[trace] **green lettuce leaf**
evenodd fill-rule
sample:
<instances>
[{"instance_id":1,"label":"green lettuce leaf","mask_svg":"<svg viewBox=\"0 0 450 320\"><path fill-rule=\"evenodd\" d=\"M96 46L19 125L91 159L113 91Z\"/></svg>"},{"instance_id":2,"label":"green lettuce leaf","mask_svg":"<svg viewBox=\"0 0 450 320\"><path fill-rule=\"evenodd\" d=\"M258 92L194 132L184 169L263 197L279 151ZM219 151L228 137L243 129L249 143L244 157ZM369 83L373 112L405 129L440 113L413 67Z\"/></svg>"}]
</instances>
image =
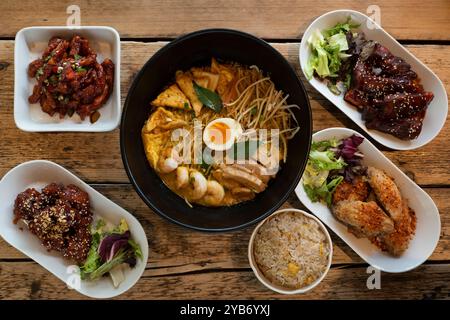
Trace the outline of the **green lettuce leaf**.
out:
<instances>
[{"instance_id":1,"label":"green lettuce leaf","mask_svg":"<svg viewBox=\"0 0 450 320\"><path fill-rule=\"evenodd\" d=\"M327 29L321 32L320 30L315 30L308 39L307 42L311 50L311 54L305 67L303 68L308 79L311 79L315 73L322 78L337 78L342 64L342 61L348 59L350 55L345 53L349 48L349 46L346 35L350 30L358 26L358 25L351 23L350 17L346 22L336 24L333 28ZM334 93L338 94L341 92L335 87L331 87Z\"/></svg>"}]
</instances>

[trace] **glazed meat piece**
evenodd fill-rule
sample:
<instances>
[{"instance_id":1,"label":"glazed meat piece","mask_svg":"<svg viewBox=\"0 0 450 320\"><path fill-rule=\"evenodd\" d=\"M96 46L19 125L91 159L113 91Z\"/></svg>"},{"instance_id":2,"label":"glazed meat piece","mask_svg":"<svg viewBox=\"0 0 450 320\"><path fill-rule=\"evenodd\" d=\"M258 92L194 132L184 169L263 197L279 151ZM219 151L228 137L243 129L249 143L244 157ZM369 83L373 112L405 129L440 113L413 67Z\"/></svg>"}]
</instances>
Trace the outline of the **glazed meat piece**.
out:
<instances>
[{"instance_id":1,"label":"glazed meat piece","mask_svg":"<svg viewBox=\"0 0 450 320\"><path fill-rule=\"evenodd\" d=\"M421 112L414 115L414 116L407 118L395 120L384 120L377 118L375 118L369 121L366 121L366 127L369 129L374 129L394 135L401 139L405 140L417 137L420 133L423 125L423 120L425 116L425 111Z\"/></svg>"},{"instance_id":2,"label":"glazed meat piece","mask_svg":"<svg viewBox=\"0 0 450 320\"><path fill-rule=\"evenodd\" d=\"M353 184L344 180L337 186L333 194L332 203L336 204L341 201L346 200L361 201L365 201L369 195L369 187L368 183L364 181L360 176L354 180Z\"/></svg>"},{"instance_id":3,"label":"glazed meat piece","mask_svg":"<svg viewBox=\"0 0 450 320\"><path fill-rule=\"evenodd\" d=\"M73 214L69 205L66 203L58 201L58 202L51 206L47 206L38 211L29 222L28 225L29 230L39 238L44 246L50 250L64 251L65 245L66 234L70 231L70 222L73 218Z\"/></svg>"},{"instance_id":4,"label":"glazed meat piece","mask_svg":"<svg viewBox=\"0 0 450 320\"><path fill-rule=\"evenodd\" d=\"M28 189L18 195L15 202L14 211L14 222L17 223L20 219L27 225L29 230L39 238L44 246L49 250L55 250L61 252L63 256L79 263L84 262L90 249L91 237L89 230L92 219L92 214L89 207L89 199L88 194L79 188L73 185L64 186L53 183L48 185L39 192L34 189Z\"/></svg>"},{"instance_id":5,"label":"glazed meat piece","mask_svg":"<svg viewBox=\"0 0 450 320\"><path fill-rule=\"evenodd\" d=\"M394 223L374 201L367 202L350 200L343 200L334 205L332 210L337 219L341 221L353 229L357 231L358 234L368 237L372 237L392 232L394 228Z\"/></svg>"},{"instance_id":6,"label":"glazed meat piece","mask_svg":"<svg viewBox=\"0 0 450 320\"><path fill-rule=\"evenodd\" d=\"M386 77L383 73L382 69L372 65L368 65L367 61L358 60L353 70L352 87L359 90L365 94L368 99L378 97L382 97L384 94L400 92L423 92L423 87L417 81L414 73L413 77L406 75L408 74L398 75L394 77ZM377 69L377 74L373 71Z\"/></svg>"},{"instance_id":7,"label":"glazed meat piece","mask_svg":"<svg viewBox=\"0 0 450 320\"><path fill-rule=\"evenodd\" d=\"M391 134L401 139L408 140L416 138L421 132L423 119L427 108L434 96L431 92L425 92L416 74L412 69L410 65L402 59L393 55L386 47L372 41L366 41L362 47L361 52L353 68L351 86L344 96L346 101L356 106L362 112L367 128L374 129Z\"/></svg>"},{"instance_id":8,"label":"glazed meat piece","mask_svg":"<svg viewBox=\"0 0 450 320\"><path fill-rule=\"evenodd\" d=\"M401 221L404 216L403 200L399 190L397 186L391 178L381 170L373 167L368 167L367 171L369 179L369 183L373 190L378 200L383 207L394 221Z\"/></svg>"},{"instance_id":9,"label":"glazed meat piece","mask_svg":"<svg viewBox=\"0 0 450 320\"><path fill-rule=\"evenodd\" d=\"M40 68L44 66L44 62L42 59L38 59L31 62L28 67L28 76L33 78L34 77L35 77L37 72Z\"/></svg>"},{"instance_id":10,"label":"glazed meat piece","mask_svg":"<svg viewBox=\"0 0 450 320\"><path fill-rule=\"evenodd\" d=\"M38 191L33 188L29 188L23 192L18 195L15 201L14 209L15 223L21 219L25 220L29 220L40 210L43 205L41 195Z\"/></svg>"},{"instance_id":11,"label":"glazed meat piece","mask_svg":"<svg viewBox=\"0 0 450 320\"><path fill-rule=\"evenodd\" d=\"M83 119L92 114L106 103L113 89L114 69L114 63L108 58L101 64L97 62L97 54L90 48L88 40L76 35L70 41L57 37L50 38L48 45L41 58L31 62L28 68L28 76L36 78L37 82L29 99L29 103L40 103L42 110L52 116L57 113L62 117L76 113Z\"/></svg>"},{"instance_id":12,"label":"glazed meat piece","mask_svg":"<svg viewBox=\"0 0 450 320\"><path fill-rule=\"evenodd\" d=\"M382 99L374 99L373 102L372 108L365 109L363 116L364 119L369 121L375 119L385 120L394 119L402 119L409 118L425 110L427 106L433 97L431 93L418 94L400 93L399 93L385 95Z\"/></svg>"},{"instance_id":13,"label":"glazed meat piece","mask_svg":"<svg viewBox=\"0 0 450 320\"><path fill-rule=\"evenodd\" d=\"M370 63L381 69L380 74L384 76L399 76L406 75L411 78L417 78L417 74L411 70L411 66L401 58L393 55L387 48L378 43L374 44L374 50L368 59Z\"/></svg>"},{"instance_id":14,"label":"glazed meat piece","mask_svg":"<svg viewBox=\"0 0 450 320\"><path fill-rule=\"evenodd\" d=\"M69 258L67 259L73 260L79 263L83 263L88 255L90 249L91 243L91 235L88 228L78 228L75 232L75 234L67 239L66 246L63 252L64 257Z\"/></svg>"}]
</instances>

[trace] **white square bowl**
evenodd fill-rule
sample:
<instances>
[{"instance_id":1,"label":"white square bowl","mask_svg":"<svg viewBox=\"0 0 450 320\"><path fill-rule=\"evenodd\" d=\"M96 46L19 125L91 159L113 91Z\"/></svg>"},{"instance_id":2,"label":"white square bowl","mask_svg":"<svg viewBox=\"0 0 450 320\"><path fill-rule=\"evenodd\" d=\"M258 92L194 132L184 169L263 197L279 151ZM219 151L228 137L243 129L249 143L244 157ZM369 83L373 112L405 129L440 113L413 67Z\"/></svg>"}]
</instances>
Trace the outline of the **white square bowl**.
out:
<instances>
[{"instance_id":1,"label":"white square bowl","mask_svg":"<svg viewBox=\"0 0 450 320\"><path fill-rule=\"evenodd\" d=\"M120 38L118 32L111 27L97 26L85 26L77 27L54 26L50 27L30 27L22 29L16 34L14 58L15 68L14 107L14 119L18 128L24 131L37 132L75 131L94 132L102 132L114 130L119 125L121 114L120 85ZM69 39L76 34L88 39L91 47L97 52L97 59L100 63L106 58L110 58L115 65L114 88L107 102L98 110L101 115L98 121L92 124L87 117L83 122L77 114L60 119L59 114L51 116L41 110L39 103L31 104L27 101L36 83L36 79L28 77L27 71L29 63L40 57L45 49L50 38L54 36L59 36Z\"/></svg>"}]
</instances>

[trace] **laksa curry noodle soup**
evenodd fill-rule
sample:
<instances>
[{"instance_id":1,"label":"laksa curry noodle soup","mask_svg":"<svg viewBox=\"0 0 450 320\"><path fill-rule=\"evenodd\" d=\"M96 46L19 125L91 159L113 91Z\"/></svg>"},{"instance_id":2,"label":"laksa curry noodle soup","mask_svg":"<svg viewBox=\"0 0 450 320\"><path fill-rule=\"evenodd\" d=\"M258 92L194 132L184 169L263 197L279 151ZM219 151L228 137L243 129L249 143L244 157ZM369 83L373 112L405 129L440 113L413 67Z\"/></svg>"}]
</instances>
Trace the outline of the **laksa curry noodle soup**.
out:
<instances>
[{"instance_id":1,"label":"laksa curry noodle soup","mask_svg":"<svg viewBox=\"0 0 450 320\"><path fill-rule=\"evenodd\" d=\"M192 68L186 71L177 71L173 79L151 103L151 114L142 129L142 137L146 155L150 165L169 188L186 201L187 205L198 204L206 206L229 206L252 199L259 193L265 190L270 182L276 175L281 164L286 161L288 153L288 141L300 130L292 109L300 107L287 104L288 95L277 89L271 78L256 66L246 66L233 62L220 62L213 58L210 65Z\"/></svg>"}]
</instances>

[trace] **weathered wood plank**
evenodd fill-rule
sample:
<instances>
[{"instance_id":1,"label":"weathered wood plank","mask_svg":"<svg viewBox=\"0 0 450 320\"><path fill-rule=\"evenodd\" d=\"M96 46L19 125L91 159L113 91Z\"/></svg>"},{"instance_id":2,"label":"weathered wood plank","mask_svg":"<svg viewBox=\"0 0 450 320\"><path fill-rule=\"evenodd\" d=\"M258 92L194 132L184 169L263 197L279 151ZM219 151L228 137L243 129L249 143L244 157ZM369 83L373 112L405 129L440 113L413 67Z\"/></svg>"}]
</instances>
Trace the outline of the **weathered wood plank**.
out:
<instances>
[{"instance_id":1,"label":"weathered wood plank","mask_svg":"<svg viewBox=\"0 0 450 320\"><path fill-rule=\"evenodd\" d=\"M310 292L302 295L283 295L273 292L266 288L260 283L249 269L237 270L222 270L218 269L202 273L183 273L165 276L154 275L154 268L147 268L142 277L132 289L116 298L119 299L262 299L413 299L450 299L450 264L435 264L421 266L416 270L402 274L381 274L381 288L371 290L367 289L367 280L369 275L365 266L332 268L323 282ZM33 262L8 262L0 264L0 278L1 284L0 299L88 299L75 291L68 289L64 283Z\"/></svg>"},{"instance_id":2,"label":"weathered wood plank","mask_svg":"<svg viewBox=\"0 0 450 320\"><path fill-rule=\"evenodd\" d=\"M168 222L151 211L136 194L130 185L96 185L95 188L112 200L136 216L142 224L148 237L150 250L148 266L155 269L154 274L163 275L204 270L221 269L248 268L247 249L248 243L253 227L238 231L227 233L213 234L194 231L178 226ZM439 261L450 260L450 205L447 200L450 196L450 188L430 188L426 190L435 201L440 211L442 226L441 237L437 247L430 260ZM364 262L338 237L331 232L334 244L333 264L353 264ZM0 260L22 259L26 257L0 239ZM283 206L305 209L294 194Z\"/></svg>"},{"instance_id":3,"label":"weathered wood plank","mask_svg":"<svg viewBox=\"0 0 450 320\"><path fill-rule=\"evenodd\" d=\"M318 16L328 11L339 9L353 9L365 13L369 5L376 4L381 8L381 25L395 37L400 39L449 40L450 8L447 0L435 0L424 2L419 0L407 1L391 1L387 0L369 1L352 1L342 0L308 1L294 0L280 1L262 0L212 1L204 0L188 1L178 0L166 1L162 0L144 1L94 1L82 0L76 2L81 8L81 25L108 25L117 29L122 37L133 38L131 37L148 38L173 37L199 29L221 27L238 29L269 39L299 39L309 24ZM42 25L65 25L68 17L65 8L75 3L69 0L61 1L42 0L37 7L34 1L23 1L5 0L0 2L1 37L13 37L18 30L24 27Z\"/></svg>"},{"instance_id":4,"label":"weathered wood plank","mask_svg":"<svg viewBox=\"0 0 450 320\"><path fill-rule=\"evenodd\" d=\"M25 133L16 128L13 118L13 86L14 81L13 62L13 41L0 41L0 75L3 79L0 83L0 136L0 176L4 175L10 168L24 161L41 158L56 161L89 182L129 182L124 171L120 155L118 130L106 133ZM398 152L394 151L385 151L386 155L419 184L428 185L448 185L450 181L450 170L448 163L450 156L450 148L448 148L448 140L450 136L450 128L448 123L437 138L426 146L418 150ZM124 101L133 78L147 59L166 43L162 42L152 43L122 42L122 64L121 69L122 101ZM314 130L320 130L328 127L339 126L348 127L359 130L357 126L335 107L326 100L310 86L306 85L311 100L314 122ZM450 93L450 66L445 62L450 53L450 46L442 46L428 45L424 46L412 45L407 47L437 73L444 83L446 88ZM298 43L273 45L285 55L295 68L302 79L298 58ZM427 164L425 170L423 163Z\"/></svg>"}]
</instances>

